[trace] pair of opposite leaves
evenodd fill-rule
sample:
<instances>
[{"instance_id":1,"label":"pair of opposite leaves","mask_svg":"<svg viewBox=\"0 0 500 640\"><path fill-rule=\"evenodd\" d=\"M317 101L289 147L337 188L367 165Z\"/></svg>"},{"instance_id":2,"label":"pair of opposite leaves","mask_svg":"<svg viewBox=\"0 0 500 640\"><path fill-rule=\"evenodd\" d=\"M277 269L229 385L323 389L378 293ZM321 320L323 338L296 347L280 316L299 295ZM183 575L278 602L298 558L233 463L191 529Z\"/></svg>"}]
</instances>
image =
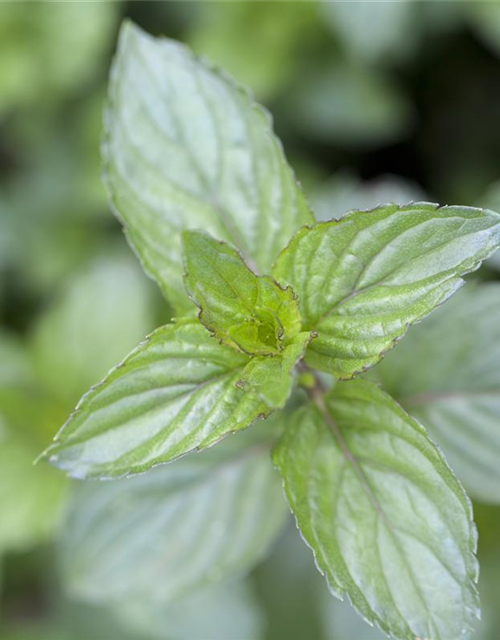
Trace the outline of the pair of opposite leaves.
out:
<instances>
[{"instance_id":1,"label":"pair of opposite leaves","mask_svg":"<svg viewBox=\"0 0 500 640\"><path fill-rule=\"evenodd\" d=\"M386 204L369 213L356 212L340 220L300 229L276 262L273 275L283 288L250 272L233 250L193 233L189 241L205 244L213 264L187 264L192 296L202 308L201 320L224 341L220 345L198 321L185 319L156 331L99 385L85 396L48 453L51 460L77 477L117 477L141 471L213 443L284 404L291 390L293 366L302 355L309 366L346 379L376 363L412 323L421 319L461 286L461 275L476 268L499 244L500 217L492 212L420 203L401 208ZM124 30L113 78L105 151L108 184L115 205L144 264L180 309L186 310L178 284L175 218L181 210L186 227L206 226L217 237L234 237L246 257L252 256L263 273L298 226L312 220L265 115L251 103L246 94L173 42L156 42L128 25ZM398 541L381 537L377 544L363 543L363 533L376 531L378 500L358 501L362 513L352 513L356 482L341 461L322 415L312 406L297 413L277 448L275 460L285 478L288 499L304 534L336 594L349 593L358 610L396 637L435 636L468 627L477 603L470 582L475 576L473 527L465 496L426 435L393 401L367 382L339 384L327 397L328 409L387 504L383 506L397 524ZM379 481L362 456L399 473L397 510L390 500L395 484ZM418 552L407 554L408 521L423 544ZM343 515L331 531L330 488ZM433 566L443 588L442 601L429 591ZM426 517L433 517L431 532L417 515L427 499L440 508L425 504ZM220 273L214 276L214 264L230 266L222 293ZM373 574L377 550L391 555ZM191 119L184 121L178 107L189 99ZM405 556L410 564L404 570L395 568L393 559ZM439 531L446 544L438 546L430 533ZM431 561L422 550L427 543L436 558ZM437 572L437 563L453 570ZM462 590L462 596L455 594L455 582ZM176 163L167 157L175 149ZM365 525L348 531L358 521Z\"/></svg>"},{"instance_id":2,"label":"pair of opposite leaves","mask_svg":"<svg viewBox=\"0 0 500 640\"><path fill-rule=\"evenodd\" d=\"M348 379L377 363L413 323L421 319L450 296L462 283L461 275L476 268L497 247L500 236L499 214L474 208L444 207L422 203L401 207L386 204L370 212L354 212L342 219L300 229L278 257L273 272L276 282L266 276L256 276L234 249L198 232L185 233L187 285L196 304L201 308L200 318L206 329L194 320L184 320L158 330L99 385L86 395L49 450L50 460L78 477L97 476L117 477L145 470L158 463L171 460L193 449L208 446L230 432L239 430L284 405L292 389L294 365L303 357L309 367L333 374L337 379ZM219 345L209 334L207 329L225 344ZM172 369L164 371L169 358Z\"/></svg>"}]
</instances>

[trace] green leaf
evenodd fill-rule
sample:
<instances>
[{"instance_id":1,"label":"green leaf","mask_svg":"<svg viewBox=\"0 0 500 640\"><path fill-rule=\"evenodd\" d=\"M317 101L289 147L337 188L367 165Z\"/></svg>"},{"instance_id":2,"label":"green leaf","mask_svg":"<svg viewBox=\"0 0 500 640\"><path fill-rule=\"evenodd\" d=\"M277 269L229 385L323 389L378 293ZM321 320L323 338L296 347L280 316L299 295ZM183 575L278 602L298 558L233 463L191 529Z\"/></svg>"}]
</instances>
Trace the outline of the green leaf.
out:
<instances>
[{"instance_id":1,"label":"green leaf","mask_svg":"<svg viewBox=\"0 0 500 640\"><path fill-rule=\"evenodd\" d=\"M375 67L394 60L399 64L413 52L421 34L418 22L420 17L416 12L415 3L407 0L400 1L376 2L371 1L350 3L338 2L326 2L320 4L320 10L347 53L364 64L371 64Z\"/></svg>"},{"instance_id":2,"label":"green leaf","mask_svg":"<svg viewBox=\"0 0 500 640\"><path fill-rule=\"evenodd\" d=\"M33 460L37 452L36 447L25 438L15 432L4 428L0 433L0 512L2 516L0 531L0 554L6 551L21 551L41 543L51 540L61 521L69 487L67 479L55 470L48 467L33 467Z\"/></svg>"},{"instance_id":3,"label":"green leaf","mask_svg":"<svg viewBox=\"0 0 500 640\"><path fill-rule=\"evenodd\" d=\"M142 639L145 632L147 640L192 640L196 639L211 640L258 640L264 636L265 621L250 584L242 581L231 581L195 591L187 597L166 605L147 598L139 599L134 597L129 602L121 603L115 610L118 618L123 620L127 629L132 629Z\"/></svg>"},{"instance_id":4,"label":"green leaf","mask_svg":"<svg viewBox=\"0 0 500 640\"><path fill-rule=\"evenodd\" d=\"M490 51L498 56L500 53L500 6L494 2L479 2L475 3L467 3L461 6L464 16L468 21L470 26L487 46Z\"/></svg>"},{"instance_id":5,"label":"green leaf","mask_svg":"<svg viewBox=\"0 0 500 640\"><path fill-rule=\"evenodd\" d=\"M33 467L33 460L37 453L37 449L47 441L43 435L45 402L34 382L29 359L23 344L9 334L0 333L0 512L1 516L0 535L0 556L6 551L23 551L52 538L60 523L67 496L68 480L51 467Z\"/></svg>"},{"instance_id":6,"label":"green leaf","mask_svg":"<svg viewBox=\"0 0 500 640\"><path fill-rule=\"evenodd\" d=\"M268 623L267 638L279 640L332 640L330 637L321 633L318 606L319 598L318 593L319 587L328 594L328 590L324 581L311 560L310 551L304 544L294 522L290 523L270 556L255 572L261 597L265 604ZM334 640L358 640L355 635Z\"/></svg>"},{"instance_id":7,"label":"green leaf","mask_svg":"<svg viewBox=\"0 0 500 640\"><path fill-rule=\"evenodd\" d=\"M114 31L118 8L114 3L56 3L48 5L41 3L34 4L28 12L19 3L3 3L0 9L0 114L27 105L33 105L41 109L48 103L54 103L64 95L80 90L94 70L101 65ZM45 72L39 72L41 63Z\"/></svg>"},{"instance_id":8,"label":"green leaf","mask_svg":"<svg viewBox=\"0 0 500 640\"><path fill-rule=\"evenodd\" d=\"M369 626L356 612L347 601L343 601L332 600L331 595L324 587L318 595L320 606L320 615L326 638L329 640L345 640L349 639L362 640L386 640L387 636L380 631L377 627Z\"/></svg>"},{"instance_id":9,"label":"green leaf","mask_svg":"<svg viewBox=\"0 0 500 640\"><path fill-rule=\"evenodd\" d=\"M307 346L311 340L311 333L304 332L299 334L279 355L271 357L260 356L252 358L244 370L238 385L244 387L248 385L255 390L266 404L273 409L283 408L291 393L293 381L293 371L297 363L304 355Z\"/></svg>"},{"instance_id":10,"label":"green leaf","mask_svg":"<svg viewBox=\"0 0 500 640\"><path fill-rule=\"evenodd\" d=\"M283 289L269 277L257 277L247 266L238 252L227 244L216 240L204 233L193 231L183 233L186 275L185 282L192 299L201 310L199 318L211 333L224 342L250 355L274 355L283 350L285 344L299 332L301 324L298 301L290 288Z\"/></svg>"},{"instance_id":11,"label":"green leaf","mask_svg":"<svg viewBox=\"0 0 500 640\"><path fill-rule=\"evenodd\" d=\"M480 501L500 503L500 430L500 284L493 283L467 287L422 325L414 327L398 349L391 353L381 365L374 370L373 376L413 415L425 424L431 434L443 448L452 467L473 497Z\"/></svg>"},{"instance_id":12,"label":"green leaf","mask_svg":"<svg viewBox=\"0 0 500 640\"><path fill-rule=\"evenodd\" d=\"M297 411L275 450L274 459L283 476L286 495L304 539L313 550L318 568L326 577L332 593L340 598L346 594L360 614L398 640L413 640L417 637L444 640L462 637L462 631L469 629L478 612L478 599L474 584L477 578L477 564L474 556L476 537L469 500L439 451L427 437L425 430L374 384L362 380L337 384L327 396L319 396L316 403Z\"/></svg>"},{"instance_id":13,"label":"green leaf","mask_svg":"<svg viewBox=\"0 0 500 640\"><path fill-rule=\"evenodd\" d=\"M462 275L477 268L500 244L500 215L491 211L466 207L439 207L433 204L417 203L401 207L389 204L367 211L354 211L338 221L334 220L301 229L279 257L274 269L274 276L280 282L290 284L299 298L304 330L317 331L318 337L310 343L305 361L312 367L329 372L341 379L347 379L376 364L383 356L405 333L409 325L422 319L451 295L463 284Z\"/></svg>"},{"instance_id":14,"label":"green leaf","mask_svg":"<svg viewBox=\"0 0 500 640\"><path fill-rule=\"evenodd\" d=\"M425 199L425 195L421 188L415 183L398 175L388 174L366 181L361 180L353 171L342 170L334 174L315 189L310 198L312 208L318 221L327 221L333 218L341 218L354 209L360 210L373 208L379 203L391 202L402 206L410 202L417 202ZM486 208L497 209L493 206Z\"/></svg>"},{"instance_id":15,"label":"green leaf","mask_svg":"<svg viewBox=\"0 0 500 640\"><path fill-rule=\"evenodd\" d=\"M282 11L282 6L273 2L262 4L250 2L222 3L213 2L190 5L196 11L188 26L188 41L195 51L205 56L250 87L258 97L268 103L276 98L293 79L303 58L303 48L296 45L300 38L302 46L315 41L320 24L317 7L310 3L288 3L286 11ZM252 47L242 47L241 43L247 38L250 29L252 36Z\"/></svg>"},{"instance_id":16,"label":"green leaf","mask_svg":"<svg viewBox=\"0 0 500 640\"><path fill-rule=\"evenodd\" d=\"M154 39L129 22L122 29L117 57L112 74L103 153L108 189L117 213L125 225L127 234L148 273L155 279L174 306L182 311L190 308L182 282L180 234L183 229L194 227L205 229L216 237L230 241L240 250L248 263L250 257L261 273L268 273L277 254L298 227L312 220L312 215L285 159L279 142L273 133L269 115L254 103L246 92L204 61L198 60L184 45L165 39Z\"/></svg>"},{"instance_id":17,"label":"green leaf","mask_svg":"<svg viewBox=\"0 0 500 640\"><path fill-rule=\"evenodd\" d=\"M84 395L73 415L68 420L45 455L50 462L65 470L73 477L117 477L144 471L159 463L170 461L192 450L208 447L230 433L247 427L258 418L268 414L270 409L253 388L242 389L237 384L249 359L243 354L220 344L195 320L186 320L158 329L120 364L110 372L103 382Z\"/></svg>"},{"instance_id":18,"label":"green leaf","mask_svg":"<svg viewBox=\"0 0 500 640\"><path fill-rule=\"evenodd\" d=\"M99 258L71 278L37 320L32 337L32 344L35 369L44 388L69 411L84 391L101 379L115 363L122 359L141 339L154 328L153 303L148 281L138 266L128 255L124 257L119 255Z\"/></svg>"},{"instance_id":19,"label":"green leaf","mask_svg":"<svg viewBox=\"0 0 500 640\"><path fill-rule=\"evenodd\" d=\"M479 197L475 203L479 206L497 211L500 209L500 180L497 180L489 185L483 194ZM496 251L487 262L487 266L496 270L500 270L500 251Z\"/></svg>"},{"instance_id":20,"label":"green leaf","mask_svg":"<svg viewBox=\"0 0 500 640\"><path fill-rule=\"evenodd\" d=\"M63 571L67 587L77 596L100 602L144 597L164 604L189 594L195 588L246 572L261 559L283 526L287 508L283 499L280 478L271 464L269 449L277 432L282 430L282 419L233 437L216 447L131 479L105 483L81 483L72 503L63 539L62 552Z\"/></svg>"},{"instance_id":21,"label":"green leaf","mask_svg":"<svg viewBox=\"0 0 500 640\"><path fill-rule=\"evenodd\" d=\"M378 148L395 142L407 135L414 119L414 115L411 103L392 77L379 68L367 68L350 61L338 60L308 71L287 98L287 113L295 128L307 137L324 144L328 142L331 146L354 149Z\"/></svg>"}]
</instances>

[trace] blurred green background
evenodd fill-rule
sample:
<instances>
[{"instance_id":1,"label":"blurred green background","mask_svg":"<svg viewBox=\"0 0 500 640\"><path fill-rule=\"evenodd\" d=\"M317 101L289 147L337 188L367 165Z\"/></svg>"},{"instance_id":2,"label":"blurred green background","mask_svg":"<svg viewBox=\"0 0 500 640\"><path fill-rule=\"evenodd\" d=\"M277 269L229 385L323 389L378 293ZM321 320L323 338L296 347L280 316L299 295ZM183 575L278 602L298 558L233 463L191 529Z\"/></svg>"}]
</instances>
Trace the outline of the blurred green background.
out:
<instances>
[{"instance_id":1,"label":"blurred green background","mask_svg":"<svg viewBox=\"0 0 500 640\"><path fill-rule=\"evenodd\" d=\"M66 515L76 486L45 464L34 467L31 462L49 442L82 395L153 328L170 320L169 307L141 270L107 204L100 176L99 143L107 76L121 20L127 16L152 33L180 39L246 84L274 115L275 128L319 218L332 218L352 208L367 208L388 200L402 203L419 199L500 209L500 3L496 2L405 2L318 3L314 2L6 2L0 2L0 637L4 640L149 640L369 640L383 637L355 617L348 606L331 599L292 523L268 557L245 582L219 585L166 608L149 599L100 605L80 599L60 577L60 549L68 535ZM485 610L477 638L494 640L500 637L500 507L475 504L483 569L480 586ZM473 279L495 281L500 277L500 258L492 258Z\"/></svg>"}]
</instances>

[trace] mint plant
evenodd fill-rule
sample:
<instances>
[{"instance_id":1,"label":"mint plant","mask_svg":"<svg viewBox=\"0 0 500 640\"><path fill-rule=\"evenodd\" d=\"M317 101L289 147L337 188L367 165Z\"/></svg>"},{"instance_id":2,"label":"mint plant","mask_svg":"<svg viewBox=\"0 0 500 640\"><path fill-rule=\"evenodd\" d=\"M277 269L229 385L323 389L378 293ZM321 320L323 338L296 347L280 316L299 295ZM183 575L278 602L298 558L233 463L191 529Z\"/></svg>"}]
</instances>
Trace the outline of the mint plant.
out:
<instances>
[{"instance_id":1,"label":"mint plant","mask_svg":"<svg viewBox=\"0 0 500 640\"><path fill-rule=\"evenodd\" d=\"M478 614L476 536L470 500L425 428L364 373L382 360L413 324L424 319L462 286L464 274L474 271L500 244L500 215L489 210L421 203L381 205L370 211L352 211L339 220L317 223L274 135L268 113L254 103L246 91L175 41L153 39L128 22L123 28L111 79L103 148L106 184L115 210L146 272L157 282L176 312L176 320L156 330L83 398L44 456L74 478L117 478L149 472L127 484L84 485L72 519L78 521L65 558L73 558L76 588L88 595L118 597L137 589L144 594L152 575L160 571L161 598L169 600L196 587L249 571L277 536L285 517L279 477L303 538L335 597L347 597L359 613L393 638L447 640L468 634ZM104 517L113 517L115 534L131 541L126 554L113 555L115 537L100 531ZM412 358L399 363L395 388L412 378ZM96 491L101 498L85 511L86 496ZM176 534L178 522L187 522L187 537ZM216 513L218 528L210 527L210 514ZM173 465L152 468L185 456ZM204 557L192 558L205 546Z\"/></svg>"}]
</instances>

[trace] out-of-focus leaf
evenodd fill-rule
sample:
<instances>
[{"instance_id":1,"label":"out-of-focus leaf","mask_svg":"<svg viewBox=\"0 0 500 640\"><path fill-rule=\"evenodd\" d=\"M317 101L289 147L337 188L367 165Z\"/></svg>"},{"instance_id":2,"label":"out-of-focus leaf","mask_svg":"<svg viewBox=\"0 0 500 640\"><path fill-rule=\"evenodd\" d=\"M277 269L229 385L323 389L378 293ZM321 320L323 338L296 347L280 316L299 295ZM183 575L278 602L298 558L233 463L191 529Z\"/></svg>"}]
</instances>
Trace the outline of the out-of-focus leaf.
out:
<instances>
[{"instance_id":1,"label":"out-of-focus leaf","mask_svg":"<svg viewBox=\"0 0 500 640\"><path fill-rule=\"evenodd\" d=\"M301 325L298 301L291 288L283 289L268 276L258 276L250 270L238 252L228 244L218 241L206 234L194 230L183 234L184 259L186 272L185 283L193 301L200 309L199 319L211 333L225 343L251 355L273 356L283 350L285 344L299 332Z\"/></svg>"},{"instance_id":2,"label":"out-of-focus leaf","mask_svg":"<svg viewBox=\"0 0 500 640\"><path fill-rule=\"evenodd\" d=\"M41 412L46 408L33 392L34 381L28 356L22 344L12 336L1 334L0 339L0 555L6 551L21 551L50 539L58 527L67 495L68 481L54 470L47 467L33 467L33 461L38 452L36 447L43 446L43 425L37 424L45 419ZM30 419L32 423L26 424Z\"/></svg>"},{"instance_id":3,"label":"out-of-focus leaf","mask_svg":"<svg viewBox=\"0 0 500 640\"><path fill-rule=\"evenodd\" d=\"M312 219L308 206L284 157L281 146L272 131L269 115L254 103L244 91L178 43L167 39L156 40L128 22L122 29L119 48L111 79L110 104L106 120L106 141L103 148L108 189L116 211L125 224L127 235L138 253L147 272L155 278L164 292L177 309L189 310L189 301L183 288L180 243L180 232L189 227L203 228L218 238L231 241L240 250L250 266L254 263L262 273L267 273L278 252L298 227Z\"/></svg>"},{"instance_id":4,"label":"out-of-focus leaf","mask_svg":"<svg viewBox=\"0 0 500 640\"><path fill-rule=\"evenodd\" d=\"M4 389L17 385L23 384L27 381L32 379L32 375L29 358L25 347L19 338L4 332L0 334L0 392ZM0 402L0 413L2 406Z\"/></svg>"},{"instance_id":5,"label":"out-of-focus leaf","mask_svg":"<svg viewBox=\"0 0 500 640\"><path fill-rule=\"evenodd\" d=\"M103 483L83 483L76 494L67 524L62 551L66 584L75 595L95 601L116 601L129 597L165 603L190 593L192 589L247 571L263 556L283 525L287 509L282 496L281 482L270 461L269 450L274 434L282 428L281 421L271 422L242 434L236 435L209 451L191 455L171 465L164 466L132 479Z\"/></svg>"},{"instance_id":6,"label":"out-of-focus leaf","mask_svg":"<svg viewBox=\"0 0 500 640\"><path fill-rule=\"evenodd\" d=\"M13 138L19 155L18 162L22 164L22 171L13 171L0 195L0 268L7 267L30 292L49 294L73 272L92 259L110 237L102 233L106 226L114 221L105 214L107 208L105 187L102 183L99 153L103 98L99 96L80 102L76 113L65 114L65 127L60 127L60 121L55 114L39 123L36 131L23 142L20 138L27 121L22 120Z\"/></svg>"},{"instance_id":7,"label":"out-of-focus leaf","mask_svg":"<svg viewBox=\"0 0 500 640\"><path fill-rule=\"evenodd\" d=\"M259 605L249 585L242 582L231 582L211 586L202 590L196 590L188 597L166 605L150 599L134 599L116 608L117 615L126 622L127 626L138 633L147 633L147 637L157 640L194 640L199 638L205 640L258 640L263 636L264 622Z\"/></svg>"},{"instance_id":8,"label":"out-of-focus leaf","mask_svg":"<svg viewBox=\"0 0 500 640\"><path fill-rule=\"evenodd\" d=\"M48 467L33 467L33 461L37 453L36 446L4 427L0 435L0 553L10 550L19 551L50 539L59 525L67 495L68 481L57 471ZM2 410L0 406L0 420Z\"/></svg>"},{"instance_id":9,"label":"out-of-focus leaf","mask_svg":"<svg viewBox=\"0 0 500 640\"><path fill-rule=\"evenodd\" d=\"M267 639L305 640L305 638L317 640L331 640L321 634L317 594L319 587L328 592L327 586L311 560L310 551L303 542L295 524L290 521L290 525L274 547L268 559L257 568L255 575L268 623Z\"/></svg>"},{"instance_id":10,"label":"out-of-focus leaf","mask_svg":"<svg viewBox=\"0 0 500 640\"><path fill-rule=\"evenodd\" d=\"M345 49L347 53L365 63L379 64L390 61L400 62L402 58L407 57L415 47L419 33L416 17L415 4L412 0L388 0L384 2L369 1L359 2L326 2L320 3L323 14Z\"/></svg>"},{"instance_id":11,"label":"out-of-focus leaf","mask_svg":"<svg viewBox=\"0 0 500 640\"><path fill-rule=\"evenodd\" d=\"M74 405L83 392L102 378L110 368L123 358L154 326L151 292L147 281L131 259L117 256L96 260L67 283L63 291L38 319L33 336L34 363L40 379L47 390L67 406Z\"/></svg>"},{"instance_id":12,"label":"out-of-focus leaf","mask_svg":"<svg viewBox=\"0 0 500 640\"><path fill-rule=\"evenodd\" d=\"M39 624L26 622L28 623L9 625L5 626L0 626L2 640L82 640L81 637L75 636L61 629L57 625L55 628L48 624Z\"/></svg>"},{"instance_id":13,"label":"out-of-focus leaf","mask_svg":"<svg viewBox=\"0 0 500 640\"><path fill-rule=\"evenodd\" d=\"M359 613L393 637L402 640L421 638L458 638L468 631L478 614L478 599L474 584L477 579L476 534L469 500L439 451L427 437L425 430L375 385L362 380L337 384L322 401L297 411L274 451L274 460L283 475L286 495L305 541L313 550L318 568L326 577L332 593L340 597L347 594Z\"/></svg>"},{"instance_id":14,"label":"out-of-focus leaf","mask_svg":"<svg viewBox=\"0 0 500 640\"><path fill-rule=\"evenodd\" d=\"M320 615L325 634L328 640L384 640L388 637L376 627L372 627L367 623L362 618L347 601L340 601L333 599L327 589L323 588L318 595L320 603Z\"/></svg>"},{"instance_id":15,"label":"out-of-focus leaf","mask_svg":"<svg viewBox=\"0 0 500 640\"><path fill-rule=\"evenodd\" d=\"M495 547L486 549L482 545L482 551L479 556L481 568L479 583L479 590L482 606L482 613L481 620L478 622L475 635L473 636L474 640L490 640L499 637L500 629L500 612L498 606L498 593L500 569L500 555L497 542L498 538L498 518L497 518L492 532L495 537ZM481 541L483 532L480 527L479 532Z\"/></svg>"},{"instance_id":16,"label":"out-of-focus leaf","mask_svg":"<svg viewBox=\"0 0 500 640\"><path fill-rule=\"evenodd\" d=\"M495 54L500 55L500 6L497 2L485 1L479 1L477 2L467 2L461 5L465 17L476 32L492 50Z\"/></svg>"},{"instance_id":17,"label":"out-of-focus leaf","mask_svg":"<svg viewBox=\"0 0 500 640\"><path fill-rule=\"evenodd\" d=\"M464 20L464 9L469 3L464 3L444 1L445 2L429 2L421 3L415 2L422 20L422 29L427 37L436 35L442 36L463 28Z\"/></svg>"},{"instance_id":18,"label":"out-of-focus leaf","mask_svg":"<svg viewBox=\"0 0 500 640\"><path fill-rule=\"evenodd\" d=\"M384 175L372 180L363 182L354 174L347 172L342 172L333 176L313 191L311 198L311 205L317 220L329 220L333 218L341 218L348 212L352 210L372 209L384 203L391 202L402 206L412 202L424 201L426 197L422 189L415 183L396 175ZM500 207L489 206L483 205L494 210L500 209Z\"/></svg>"},{"instance_id":19,"label":"out-of-focus leaf","mask_svg":"<svg viewBox=\"0 0 500 640\"><path fill-rule=\"evenodd\" d=\"M286 104L293 122L299 131L322 142L326 141L348 147L370 147L397 141L408 130L412 120L411 106L392 81L381 73L352 64L334 63L326 71L308 73Z\"/></svg>"},{"instance_id":20,"label":"out-of-focus leaf","mask_svg":"<svg viewBox=\"0 0 500 640\"><path fill-rule=\"evenodd\" d=\"M0 114L8 110L37 101L41 103L51 102L62 94L78 90L88 78L96 63L100 62L113 30L118 7L118 3L46 3L38 2L31 5L27 12L25 4L15 3L3 3L0 7Z\"/></svg>"},{"instance_id":21,"label":"out-of-focus leaf","mask_svg":"<svg viewBox=\"0 0 500 640\"><path fill-rule=\"evenodd\" d=\"M490 185L486 191L477 201L477 205L497 211L500 211L500 180ZM500 270L500 251L496 251L488 261L487 264L495 269Z\"/></svg>"},{"instance_id":22,"label":"out-of-focus leaf","mask_svg":"<svg viewBox=\"0 0 500 640\"><path fill-rule=\"evenodd\" d=\"M159 328L142 343L98 385L85 394L74 412L43 456L76 478L99 477L119 477L148 470L156 464L170 461L195 449L206 448L231 433L246 428L259 417L268 415L271 410L257 389L249 385L241 386L245 366L249 361L248 357L225 345L220 345L196 319L184 319L174 324Z\"/></svg>"},{"instance_id":23,"label":"out-of-focus leaf","mask_svg":"<svg viewBox=\"0 0 500 640\"><path fill-rule=\"evenodd\" d=\"M413 328L399 346L371 375L382 383L385 389L395 396L410 413L421 420L444 450L452 467L473 497L481 501L500 503L500 365L500 284L484 284L477 286L468 286L421 325Z\"/></svg>"},{"instance_id":24,"label":"out-of-focus leaf","mask_svg":"<svg viewBox=\"0 0 500 640\"><path fill-rule=\"evenodd\" d=\"M259 4L243 0L232 3L200 3L189 28L188 39L194 50L229 72L236 78L254 91L260 100L269 100L276 96L293 76L293 72L300 60L300 54L305 46L317 37L318 27L315 4L310 2L287 3L285 11L279 3L272 2ZM248 33L253 34L249 40Z\"/></svg>"},{"instance_id":25,"label":"out-of-focus leaf","mask_svg":"<svg viewBox=\"0 0 500 640\"><path fill-rule=\"evenodd\" d=\"M318 336L309 344L305 359L312 367L331 373L341 379L348 379L377 363L406 332L409 325L424 318L463 284L462 275L476 269L500 245L500 215L488 210L460 207L440 207L427 203L416 203L401 207L391 204L381 206L371 211L354 211L343 218L300 229L279 257L273 269L274 276L281 284L290 284L299 298L304 330L317 332Z\"/></svg>"}]
</instances>

